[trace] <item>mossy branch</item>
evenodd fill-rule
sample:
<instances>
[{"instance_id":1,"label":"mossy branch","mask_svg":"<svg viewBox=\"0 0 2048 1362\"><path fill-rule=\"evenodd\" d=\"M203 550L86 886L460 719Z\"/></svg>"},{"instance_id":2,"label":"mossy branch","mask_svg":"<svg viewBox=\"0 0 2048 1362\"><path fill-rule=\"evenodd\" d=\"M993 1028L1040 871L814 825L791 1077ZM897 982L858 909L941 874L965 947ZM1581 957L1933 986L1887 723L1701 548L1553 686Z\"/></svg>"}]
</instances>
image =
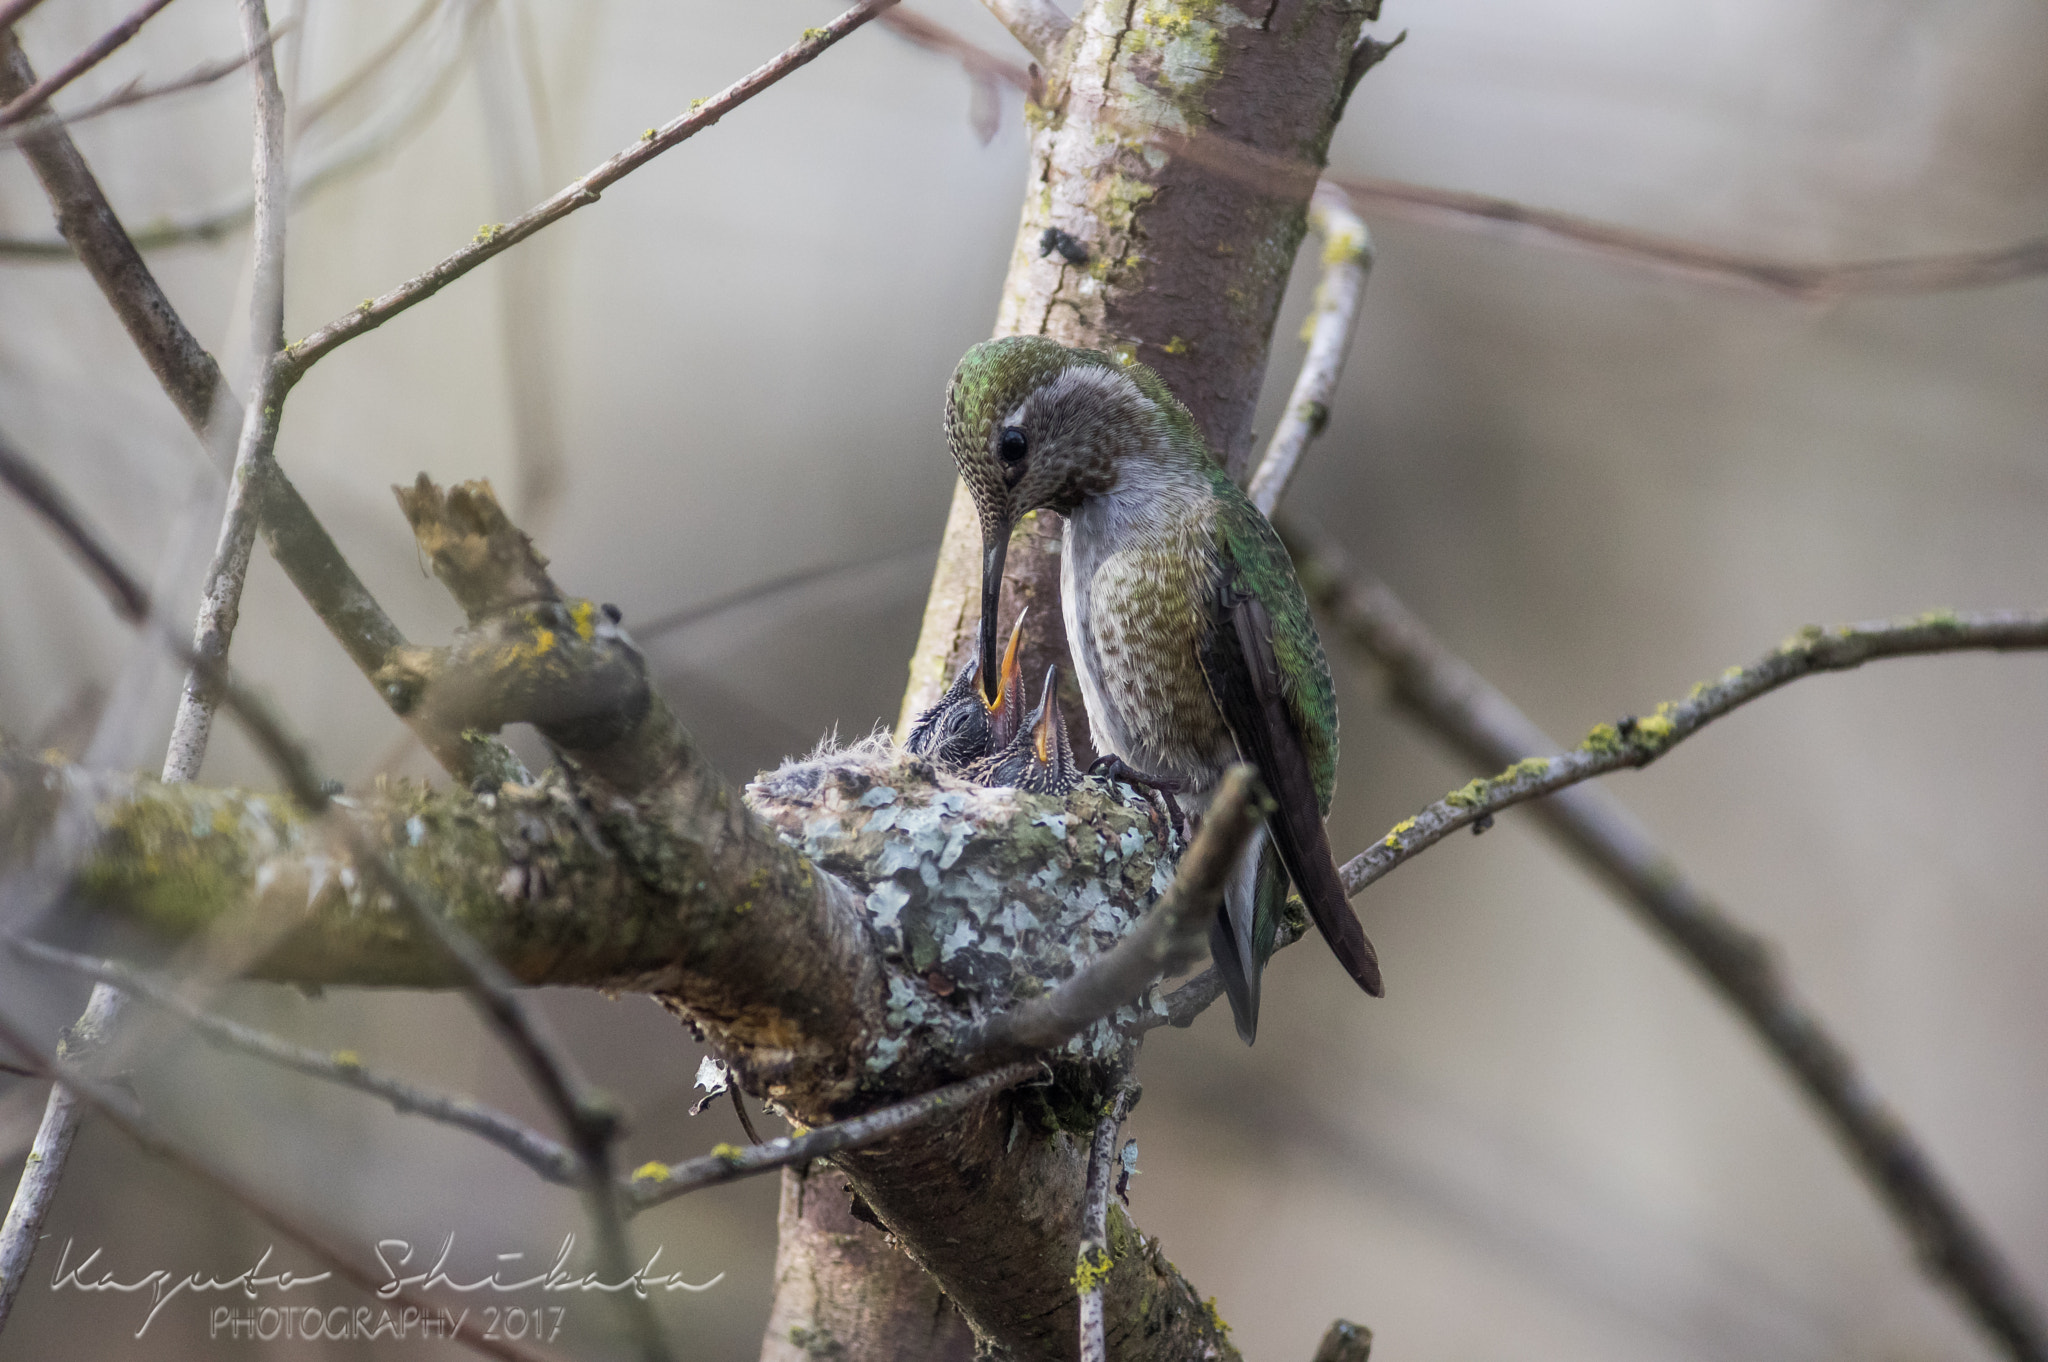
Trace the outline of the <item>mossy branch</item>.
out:
<instances>
[{"instance_id":1,"label":"mossy branch","mask_svg":"<svg viewBox=\"0 0 2048 1362\"><path fill-rule=\"evenodd\" d=\"M1578 747L1551 757L1524 758L1494 777L1476 779L1394 827L1383 840L1340 867L1345 887L1353 895L1451 833L1505 809L1617 770L1645 766L1714 720L1759 697L1803 677L1820 673L1850 670L1876 659L1977 650L2035 650L2048 648L2048 614L2012 611L1965 613L1941 610L1898 621L1806 627L1749 667L1731 667L1715 680L1696 685L1684 701L1660 703L1650 715L1596 725Z\"/></svg>"}]
</instances>

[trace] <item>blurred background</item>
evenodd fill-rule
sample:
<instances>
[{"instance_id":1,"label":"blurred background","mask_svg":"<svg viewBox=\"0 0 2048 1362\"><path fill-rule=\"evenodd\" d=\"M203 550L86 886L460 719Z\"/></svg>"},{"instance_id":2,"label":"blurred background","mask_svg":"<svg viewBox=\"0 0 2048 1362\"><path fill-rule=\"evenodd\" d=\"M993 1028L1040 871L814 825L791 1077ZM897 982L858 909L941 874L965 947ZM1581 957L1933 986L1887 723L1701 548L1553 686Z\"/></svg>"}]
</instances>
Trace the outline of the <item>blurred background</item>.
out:
<instances>
[{"instance_id":1,"label":"blurred background","mask_svg":"<svg viewBox=\"0 0 2048 1362\"><path fill-rule=\"evenodd\" d=\"M951 364L992 326L1027 159L1014 95L981 105L959 67L871 28L546 234L323 362L291 399L277 453L374 591L415 640L444 637L460 614L421 567L388 485L485 476L516 500L566 588L620 604L630 627L732 599L645 639L669 699L731 778L894 717L953 480L938 425ZM1384 1359L1988 1358L1786 1082L1721 1005L1516 812L1481 842L1453 840L1358 900L1387 971L1388 999L1365 1001L1315 947L1276 960L1258 1048L1240 1048L1220 1011L1146 1046L1133 1211L1261 1359L1306 1359L1335 1315L1370 1324ZM1288 505L1314 518L1557 737L1648 708L1812 622L2048 601L2048 280L1943 295L1800 304L1493 231L1367 217L1380 249L1344 389ZM2034 0L1567 0L1389 0L1377 33L1409 40L1359 87L1331 154L1336 169L1485 192L1730 248L1818 262L1999 246L2041 233L2048 202L2048 11ZM1713 896L1779 944L1794 983L1862 1060L2039 1297L2048 1296L2048 657L1983 655L1893 662L1802 683L1717 725L1647 772L1609 781ZM287 334L297 336L436 261L832 16L825 1L305 0L281 61L302 118L296 173L316 186L291 219ZM544 1267L578 1210L495 1150L347 1094L218 1056L159 1024L143 1092L168 1121L358 1244L400 1237L480 1278L513 1251ZM216 528L221 484L79 267L0 255L0 421L166 589L188 601ZM88 1127L0 1357L453 1356L449 1346L210 1340L212 1297L172 1300L140 1336L150 1294L50 1289L65 1240L122 1281L249 1268L271 1234L96 1124ZM0 499L0 727L117 766L158 767L176 686L36 523ZM135 230L229 215L248 178L248 82L241 76L78 125L75 136ZM441 996L243 987L218 1001L237 1016L544 1118L461 1001ZM259 550L233 658L286 705L331 773L430 770L327 634ZM641 1217L637 1242L703 1290L663 1300L685 1357L752 1358L769 1301L777 1184L771 1177L693 1196ZM630 1160L682 1158L739 1135L728 1105L687 1116L698 1051L651 1002L555 993L544 1004L595 1078L631 1112ZM1472 774L1383 706L1370 669L1339 660L1346 752L1331 839L1342 857ZM246 232L150 252L171 297L247 392ZM185 0L63 99L61 108L240 51L232 4ZM20 30L44 72L127 12L127 0L50 0ZM52 1028L76 1014L83 988L5 964L5 1006ZM48 206L16 153L0 151L0 232L49 240ZM45 1089L0 1075L0 1176L11 1189ZM1278 330L1262 432L1287 392L1313 277L1304 269ZM975 0L910 0L905 6L1022 60ZM559 1348L623 1356L602 1302L572 1298ZM271 783L232 724L220 725L204 778ZM352 89L344 79L396 38L403 46ZM317 1270L288 1247L269 1266Z\"/></svg>"}]
</instances>

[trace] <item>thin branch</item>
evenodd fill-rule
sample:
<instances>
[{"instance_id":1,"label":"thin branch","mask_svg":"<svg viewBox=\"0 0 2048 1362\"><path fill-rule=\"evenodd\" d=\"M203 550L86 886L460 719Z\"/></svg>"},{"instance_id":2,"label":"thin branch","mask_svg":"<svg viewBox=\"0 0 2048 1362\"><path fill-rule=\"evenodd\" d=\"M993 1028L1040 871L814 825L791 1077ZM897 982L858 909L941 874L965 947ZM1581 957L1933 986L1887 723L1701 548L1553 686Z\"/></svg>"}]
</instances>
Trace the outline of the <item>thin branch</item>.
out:
<instances>
[{"instance_id":1,"label":"thin branch","mask_svg":"<svg viewBox=\"0 0 2048 1362\"><path fill-rule=\"evenodd\" d=\"M401 1287L393 1292L389 1273L364 1264L318 1227L303 1220L204 1157L176 1143L143 1116L133 1099L63 1057L49 1057L5 1015L0 1013L0 1040L26 1057L38 1058L43 1072L122 1131L142 1149L228 1197L257 1218L335 1268L343 1278L389 1302L432 1316L439 1309L433 1302ZM552 1354L505 1339L501 1330L488 1337L481 1317L463 1320L450 1336L476 1351L512 1362L552 1362Z\"/></svg>"},{"instance_id":2,"label":"thin branch","mask_svg":"<svg viewBox=\"0 0 2048 1362\"><path fill-rule=\"evenodd\" d=\"M1050 69L1073 22L1053 0L982 0L986 7L1037 60L1041 66Z\"/></svg>"},{"instance_id":3,"label":"thin branch","mask_svg":"<svg viewBox=\"0 0 2048 1362\"><path fill-rule=\"evenodd\" d=\"M833 563L799 569L727 593L707 601L666 611L649 621L629 626L635 639L644 645L669 634L687 631L718 616L751 605L762 603L822 582L838 579L878 566L901 564L914 557L929 560L930 548L922 545L848 562Z\"/></svg>"},{"instance_id":4,"label":"thin branch","mask_svg":"<svg viewBox=\"0 0 2048 1362\"><path fill-rule=\"evenodd\" d=\"M319 329L285 351L285 358L294 381L334 348L389 321L473 269L557 221L598 200L603 190L669 149L686 140L809 62L898 0L863 0L823 27L807 30L804 37L777 57L658 129L650 129L642 138L512 222L486 227L473 241L426 272Z\"/></svg>"},{"instance_id":5,"label":"thin branch","mask_svg":"<svg viewBox=\"0 0 2048 1362\"><path fill-rule=\"evenodd\" d=\"M1407 217L1466 226L1497 222L1527 229L1543 237L1588 247L1601 254L1755 286L1780 295L1809 300L1824 300L1854 295L1910 294L1998 285L2048 272L2048 237L2033 238L2008 247L1974 251L1885 258L1836 264L1798 262L1722 249L1659 234L1639 231L1488 195L1369 178L1333 177L1359 204Z\"/></svg>"},{"instance_id":6,"label":"thin branch","mask_svg":"<svg viewBox=\"0 0 2048 1362\"><path fill-rule=\"evenodd\" d=\"M85 265L165 391L202 444L226 467L235 455L234 437L245 415L216 362L187 327L136 248L64 127L34 124L20 134L22 149L50 198L67 247ZM256 463L252 491L261 498L260 523L266 543L295 586L365 675L373 677L406 642L274 459ZM463 782L525 780L524 769L500 741L427 731L420 734L438 761ZM0 97L34 84L34 72L10 31L0 28Z\"/></svg>"},{"instance_id":7,"label":"thin branch","mask_svg":"<svg viewBox=\"0 0 2048 1362\"><path fill-rule=\"evenodd\" d=\"M627 1193L631 1209L637 1212L697 1190L783 1167L796 1166L840 1152L864 1148L907 1129L933 1121L1043 1072L1043 1065L1036 1061L1019 1061L848 1120L748 1147L718 1146L712 1154L673 1165L650 1163L635 1171Z\"/></svg>"},{"instance_id":8,"label":"thin branch","mask_svg":"<svg viewBox=\"0 0 2048 1362\"><path fill-rule=\"evenodd\" d=\"M57 1192L83 1114L78 1094L63 1081L52 1086L9 1210L0 1227L0 1331L4 1329L41 1237L41 1230ZM125 1002L115 989L96 986L82 1015L68 1030L59 1048L71 1064L94 1064L119 1023Z\"/></svg>"},{"instance_id":9,"label":"thin branch","mask_svg":"<svg viewBox=\"0 0 2048 1362\"><path fill-rule=\"evenodd\" d=\"M1079 1340L1080 1362L1108 1362L1101 1283L1111 1269L1107 1229L1108 1200L1117 1164L1115 1138L1137 1095L1134 1085L1125 1084L1112 1098L1109 1109L1099 1119L1092 1139L1084 1189L1082 1235L1076 1259L1075 1280L1079 1302Z\"/></svg>"},{"instance_id":10,"label":"thin branch","mask_svg":"<svg viewBox=\"0 0 2048 1362\"><path fill-rule=\"evenodd\" d=\"M615 1111L584 1093L564 1052L521 1001L509 973L446 916L429 908L356 818L343 816L333 820L367 882L390 896L400 915L415 925L456 971L465 991L569 1132L587 1205L594 1222L601 1270L615 1280L625 1280L632 1271L609 1153L618 1130ZM266 704L234 679L221 659L184 644L166 629L162 639L204 689L238 718L296 800L315 818L335 810L334 799L301 746ZM44 478L22 476L23 460L0 445L0 475L80 553L118 609L138 625L152 622L147 612L132 614L129 605L148 602L148 593ZM621 1299L643 1355L653 1362L668 1356L649 1302L634 1292Z\"/></svg>"},{"instance_id":11,"label":"thin branch","mask_svg":"<svg viewBox=\"0 0 2048 1362\"><path fill-rule=\"evenodd\" d=\"M1494 778L1478 778L1393 828L1385 839L1339 868L1347 893L1353 895L1454 831L1506 809L1612 771L1645 766L1701 727L1746 703L1802 677L1823 672L1850 670L1874 659L1976 650L2032 650L2048 648L2048 614L2009 611L1972 613L1937 611L1909 619L1840 625L1832 629L1809 626L1747 668L1731 668L1714 681L1699 683L1684 701L1661 703L1650 716L1597 725L1578 747L1553 757L1522 759Z\"/></svg>"},{"instance_id":12,"label":"thin branch","mask_svg":"<svg viewBox=\"0 0 2048 1362\"><path fill-rule=\"evenodd\" d=\"M257 466L271 461L287 386L279 381L275 356L283 344L285 218L288 208L285 103L268 37L270 26L264 0L240 0L239 8L245 44L250 54L255 128L252 170L256 205L250 339L262 367L254 397L245 410L218 541L207 575L194 631L194 650L203 656L224 660L230 647L257 528ZM174 721L162 777L168 783L194 779L204 761L216 699L198 672L186 678Z\"/></svg>"},{"instance_id":13,"label":"thin branch","mask_svg":"<svg viewBox=\"0 0 2048 1362\"><path fill-rule=\"evenodd\" d=\"M0 30L10 29L21 19L38 7L42 0L8 0L8 3L0 4Z\"/></svg>"},{"instance_id":14,"label":"thin branch","mask_svg":"<svg viewBox=\"0 0 2048 1362\"><path fill-rule=\"evenodd\" d=\"M1251 767L1240 764L1227 771L1190 847L1181 858L1172 884L1134 929L1108 951L1086 963L1054 989L988 1020L975 1048L983 1056L1007 1057L1056 1047L1140 996L1155 981L1202 958L1214 913L1240 854L1271 807Z\"/></svg>"},{"instance_id":15,"label":"thin branch","mask_svg":"<svg viewBox=\"0 0 2048 1362\"><path fill-rule=\"evenodd\" d=\"M445 9L459 9L456 33L446 41L431 73L402 81L398 97L374 119L317 155L291 177L294 210L320 192L377 163L384 154L401 146L426 124L451 91L471 44L476 18L487 8L478 2L462 7L429 0L427 16ZM246 227L254 212L253 194L242 194L226 203L185 218L158 222L132 233L132 248L146 250L215 242ZM74 244L64 239L0 237L0 257L60 261L74 256ZM332 107L329 97L350 84L374 74L385 53L375 54L333 90L309 103L299 114L295 134L303 134Z\"/></svg>"},{"instance_id":16,"label":"thin branch","mask_svg":"<svg viewBox=\"0 0 2048 1362\"><path fill-rule=\"evenodd\" d=\"M1309 443L1322 433L1355 332L1356 319L1373 261L1372 244L1365 223L1355 214L1342 190L1324 180L1312 196L1309 218L1310 225L1323 240L1323 273L1308 324L1309 346L1284 412L1246 491L1261 511L1270 516L1286 490Z\"/></svg>"},{"instance_id":17,"label":"thin branch","mask_svg":"<svg viewBox=\"0 0 2048 1362\"><path fill-rule=\"evenodd\" d=\"M0 128L10 127L36 114L53 95L77 79L135 36L146 22L169 4L171 0L146 0L142 6L63 66L0 108Z\"/></svg>"},{"instance_id":18,"label":"thin branch","mask_svg":"<svg viewBox=\"0 0 2048 1362\"><path fill-rule=\"evenodd\" d=\"M2045 1350L2038 1312L1981 1226L1974 1222L1900 1118L1882 1101L1852 1059L1784 980L1768 942L1731 919L1684 875L1641 824L1607 790L1591 784L1564 789L1532 805L1532 813L1618 893L1643 922L1689 961L1793 1077L1914 1244L1919 1257L2016 1356L2040 1358ZM1384 585L1356 573L1335 544L1292 523L1283 528L1313 604L1335 625L1339 638L1387 668L1394 700L1481 768L1497 768L1557 746L1515 705L1433 635Z\"/></svg>"},{"instance_id":19,"label":"thin branch","mask_svg":"<svg viewBox=\"0 0 2048 1362\"><path fill-rule=\"evenodd\" d=\"M500 1147L552 1184L576 1185L579 1164L570 1150L504 1113L462 1096L423 1087L365 1066L351 1053L322 1051L284 1041L258 1029L206 1011L162 979L119 962L86 956L33 940L17 938L7 944L18 953L110 985L178 1015L208 1042L317 1078L347 1086L380 1098L401 1114L414 1114L462 1129Z\"/></svg>"},{"instance_id":20,"label":"thin branch","mask_svg":"<svg viewBox=\"0 0 2048 1362\"><path fill-rule=\"evenodd\" d=\"M321 94L306 101L297 112L294 133L299 136L318 123L398 56L423 31L431 18L448 6L451 0L423 0L420 4L379 47L370 54L354 69Z\"/></svg>"},{"instance_id":21,"label":"thin branch","mask_svg":"<svg viewBox=\"0 0 2048 1362\"><path fill-rule=\"evenodd\" d=\"M253 57L245 52L236 56L202 64L183 75L153 86L143 84L139 78L102 98L75 109L66 110L52 116L50 121L68 128L112 112L154 101L215 83L246 66ZM297 27L297 18L286 18L272 27L266 46L274 47L277 41ZM61 241L51 244L59 249L66 249ZM6 141L10 144L18 139L10 136Z\"/></svg>"}]
</instances>

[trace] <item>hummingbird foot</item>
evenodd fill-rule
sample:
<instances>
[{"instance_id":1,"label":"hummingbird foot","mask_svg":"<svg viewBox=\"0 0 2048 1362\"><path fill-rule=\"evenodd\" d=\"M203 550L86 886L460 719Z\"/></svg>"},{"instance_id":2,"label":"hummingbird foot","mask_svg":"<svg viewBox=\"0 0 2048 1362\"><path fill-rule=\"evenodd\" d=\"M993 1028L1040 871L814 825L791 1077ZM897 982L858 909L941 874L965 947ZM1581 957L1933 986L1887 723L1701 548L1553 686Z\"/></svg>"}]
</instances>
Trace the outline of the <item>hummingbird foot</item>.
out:
<instances>
[{"instance_id":1,"label":"hummingbird foot","mask_svg":"<svg viewBox=\"0 0 2048 1362\"><path fill-rule=\"evenodd\" d=\"M1128 784L1156 794L1164 805L1177 838L1185 845L1188 837L1186 819L1174 795L1183 787L1183 782L1174 778L1155 776L1136 770L1115 753L1104 753L1088 767L1088 774Z\"/></svg>"}]
</instances>

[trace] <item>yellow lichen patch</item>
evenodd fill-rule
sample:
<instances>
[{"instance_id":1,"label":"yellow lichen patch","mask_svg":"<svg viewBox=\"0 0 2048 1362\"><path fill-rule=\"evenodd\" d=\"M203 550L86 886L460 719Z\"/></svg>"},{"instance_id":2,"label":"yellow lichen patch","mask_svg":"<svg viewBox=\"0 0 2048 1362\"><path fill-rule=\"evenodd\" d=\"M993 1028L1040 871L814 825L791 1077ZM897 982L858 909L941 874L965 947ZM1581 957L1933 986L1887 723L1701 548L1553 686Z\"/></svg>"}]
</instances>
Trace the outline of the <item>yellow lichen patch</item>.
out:
<instances>
[{"instance_id":1,"label":"yellow lichen patch","mask_svg":"<svg viewBox=\"0 0 2048 1362\"><path fill-rule=\"evenodd\" d=\"M1079 1254L1072 1280L1076 1294L1084 1294L1096 1290L1111 1272L1114 1262L1107 1252L1098 1248Z\"/></svg>"},{"instance_id":2,"label":"yellow lichen patch","mask_svg":"<svg viewBox=\"0 0 2048 1362\"><path fill-rule=\"evenodd\" d=\"M1458 808L1473 808L1479 806L1486 796L1489 783L1486 779L1474 779L1458 790L1447 795L1444 802Z\"/></svg>"},{"instance_id":3,"label":"yellow lichen patch","mask_svg":"<svg viewBox=\"0 0 2048 1362\"><path fill-rule=\"evenodd\" d=\"M577 636L586 642L594 638L597 613L597 606L587 599L581 599L570 606L570 614Z\"/></svg>"},{"instance_id":4,"label":"yellow lichen patch","mask_svg":"<svg viewBox=\"0 0 2048 1362\"><path fill-rule=\"evenodd\" d=\"M1402 838L1416 826L1416 819L1410 818L1396 825L1385 838L1384 845L1390 848L1396 848L1400 846Z\"/></svg>"},{"instance_id":5,"label":"yellow lichen patch","mask_svg":"<svg viewBox=\"0 0 2048 1362\"><path fill-rule=\"evenodd\" d=\"M1225 1336L1230 1334L1230 1327L1220 1315L1217 1305L1217 1297L1211 1296L1204 1301L1204 1308L1211 1325L1217 1332Z\"/></svg>"},{"instance_id":6,"label":"yellow lichen patch","mask_svg":"<svg viewBox=\"0 0 2048 1362\"><path fill-rule=\"evenodd\" d=\"M743 1156L744 1150L733 1144L723 1142L715 1145L711 1151L711 1156L729 1162L737 1161Z\"/></svg>"},{"instance_id":7,"label":"yellow lichen patch","mask_svg":"<svg viewBox=\"0 0 2048 1362\"><path fill-rule=\"evenodd\" d=\"M1611 755L1620 751L1623 745L1618 729L1612 723L1602 723L1594 726L1580 745L1582 749L1595 753Z\"/></svg>"},{"instance_id":8,"label":"yellow lichen patch","mask_svg":"<svg viewBox=\"0 0 2048 1362\"><path fill-rule=\"evenodd\" d=\"M1510 780L1541 777L1548 774L1550 769L1550 760L1545 758L1529 758L1518 762L1504 773L1501 780Z\"/></svg>"},{"instance_id":9,"label":"yellow lichen patch","mask_svg":"<svg viewBox=\"0 0 2048 1362\"><path fill-rule=\"evenodd\" d=\"M1675 725L1670 717L1668 704L1660 704L1657 712L1637 721L1635 732L1650 743L1661 743L1669 740L1675 732Z\"/></svg>"},{"instance_id":10,"label":"yellow lichen patch","mask_svg":"<svg viewBox=\"0 0 2048 1362\"><path fill-rule=\"evenodd\" d=\"M330 1057L337 1066L347 1069L356 1069L361 1067L361 1062L359 1054L352 1050L343 1049L333 1052Z\"/></svg>"},{"instance_id":11,"label":"yellow lichen patch","mask_svg":"<svg viewBox=\"0 0 2048 1362\"><path fill-rule=\"evenodd\" d=\"M1367 254L1367 241L1361 234L1340 231L1331 234L1325 243L1322 254L1322 262L1326 267L1356 262Z\"/></svg>"},{"instance_id":12,"label":"yellow lichen patch","mask_svg":"<svg viewBox=\"0 0 2048 1362\"><path fill-rule=\"evenodd\" d=\"M633 1171L632 1179L638 1181L666 1182L671 1176L671 1171L668 1165L657 1161L649 1161Z\"/></svg>"}]
</instances>

